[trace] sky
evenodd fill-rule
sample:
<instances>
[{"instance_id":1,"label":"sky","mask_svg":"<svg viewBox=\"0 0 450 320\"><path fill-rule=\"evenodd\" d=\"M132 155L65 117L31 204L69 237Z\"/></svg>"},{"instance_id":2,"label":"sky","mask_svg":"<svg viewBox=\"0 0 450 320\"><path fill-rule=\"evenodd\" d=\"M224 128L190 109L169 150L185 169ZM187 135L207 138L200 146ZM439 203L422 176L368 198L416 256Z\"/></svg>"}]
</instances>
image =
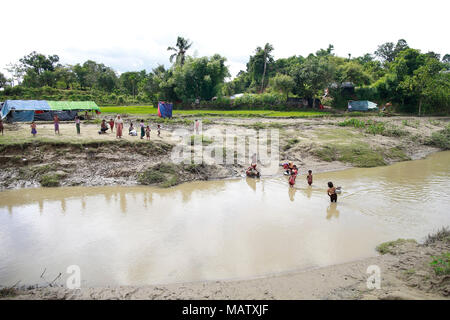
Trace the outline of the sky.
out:
<instances>
[{"instance_id":1,"label":"sky","mask_svg":"<svg viewBox=\"0 0 450 320\"><path fill-rule=\"evenodd\" d=\"M107 1L93 0L64 1L44 0L35 1L15 0L3 0L0 4L2 31L0 57L0 71L7 75L6 65L33 51L45 54L58 54L62 64L82 63L89 59L110 66L119 73L127 71L151 70L159 64L170 65L167 47L175 45L177 36L182 36L194 42L188 53L194 56L208 56L218 53L226 57L230 72L234 76L241 70L245 70L246 63L257 47L270 42L274 47L274 58L284 58L294 55L306 56L333 43L337 55L347 57L349 53L354 57L375 51L380 44L405 39L411 47L419 49L424 52L433 51L443 55L450 52L449 30L450 26L448 15L450 4L448 0L409 1L401 0L345 1L311 0L307 1L263 0L253 1L237 0L143 1L133 0L121 1L111 0Z\"/></svg>"}]
</instances>

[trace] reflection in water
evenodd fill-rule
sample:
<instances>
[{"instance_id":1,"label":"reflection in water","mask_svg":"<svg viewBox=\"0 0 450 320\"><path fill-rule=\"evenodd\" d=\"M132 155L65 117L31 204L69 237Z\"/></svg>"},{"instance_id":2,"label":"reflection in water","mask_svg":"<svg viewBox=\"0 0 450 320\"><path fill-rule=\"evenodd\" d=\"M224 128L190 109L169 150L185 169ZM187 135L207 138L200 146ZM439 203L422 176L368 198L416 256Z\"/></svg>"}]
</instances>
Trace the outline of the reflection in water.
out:
<instances>
[{"instance_id":1,"label":"reflection in water","mask_svg":"<svg viewBox=\"0 0 450 320\"><path fill-rule=\"evenodd\" d=\"M331 219L333 217L338 218L339 216L339 210L337 210L337 203L335 202L331 203L330 204L327 208L327 214L326 218L329 219Z\"/></svg>"},{"instance_id":2,"label":"reflection in water","mask_svg":"<svg viewBox=\"0 0 450 320\"><path fill-rule=\"evenodd\" d=\"M311 198L312 192L312 188L311 186L307 186L304 190L304 192L308 199Z\"/></svg>"},{"instance_id":3,"label":"reflection in water","mask_svg":"<svg viewBox=\"0 0 450 320\"><path fill-rule=\"evenodd\" d=\"M246 181L248 186L254 191L256 192L256 183L257 179L248 177L246 177Z\"/></svg>"},{"instance_id":4,"label":"reflection in water","mask_svg":"<svg viewBox=\"0 0 450 320\"><path fill-rule=\"evenodd\" d=\"M297 269L341 263L374 255L374 248L381 242L399 238L414 238L419 240L433 230L450 224L450 198L447 193L450 188L450 152L437 153L426 160L400 163L387 167L348 170L315 175L315 186L307 186L305 179L299 179L296 188L289 188L285 177L265 179L241 179L187 183L171 188L163 189L152 187L105 187L37 188L0 192L0 285L11 285L20 280L24 284L35 284L46 267L48 273L57 275L74 263L81 267L85 285L133 285L251 277ZM344 187L337 203L330 203L326 191L326 182L330 180Z\"/></svg>"},{"instance_id":5,"label":"reflection in water","mask_svg":"<svg viewBox=\"0 0 450 320\"><path fill-rule=\"evenodd\" d=\"M289 197L290 201L294 201L295 194L297 189L294 187L288 187Z\"/></svg>"}]
</instances>

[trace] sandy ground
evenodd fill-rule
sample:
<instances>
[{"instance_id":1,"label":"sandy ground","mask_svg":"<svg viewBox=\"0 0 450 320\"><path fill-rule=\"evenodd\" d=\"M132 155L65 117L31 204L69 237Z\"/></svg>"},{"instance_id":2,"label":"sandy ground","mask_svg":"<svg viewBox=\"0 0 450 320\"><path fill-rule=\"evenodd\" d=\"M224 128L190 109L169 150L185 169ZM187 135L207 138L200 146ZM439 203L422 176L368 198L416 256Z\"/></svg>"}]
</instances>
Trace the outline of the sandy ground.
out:
<instances>
[{"instance_id":1,"label":"sandy ground","mask_svg":"<svg viewBox=\"0 0 450 320\"><path fill-rule=\"evenodd\" d=\"M291 300L300 299L325 299L340 300L344 299L371 300L379 300L450 299L450 276L439 276L435 275L429 264L433 255L437 255L450 249L450 241L437 241L429 245L422 245L415 243L403 243L392 248L391 253L349 263L298 272L293 272L256 279L237 281L216 281L136 287L129 286L100 288L83 288L75 290L71 290L61 287L34 288L25 290L19 290L17 295L5 299L141 299L198 299L202 300L213 299L268 299L272 300L285 299ZM368 266L378 266L380 271L380 288L367 286L368 278L374 273L368 272Z\"/></svg>"}]
</instances>

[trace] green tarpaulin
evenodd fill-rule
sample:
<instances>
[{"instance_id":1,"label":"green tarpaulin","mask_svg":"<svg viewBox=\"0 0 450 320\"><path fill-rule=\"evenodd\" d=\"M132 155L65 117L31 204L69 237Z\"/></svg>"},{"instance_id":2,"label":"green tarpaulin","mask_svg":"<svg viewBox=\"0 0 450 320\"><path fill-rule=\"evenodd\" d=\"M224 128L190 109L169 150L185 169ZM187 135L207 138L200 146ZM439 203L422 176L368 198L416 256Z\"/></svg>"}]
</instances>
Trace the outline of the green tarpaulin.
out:
<instances>
[{"instance_id":1,"label":"green tarpaulin","mask_svg":"<svg viewBox=\"0 0 450 320\"><path fill-rule=\"evenodd\" d=\"M100 111L100 109L95 102L91 101L47 101L48 105L50 106L51 110L93 110Z\"/></svg>"}]
</instances>

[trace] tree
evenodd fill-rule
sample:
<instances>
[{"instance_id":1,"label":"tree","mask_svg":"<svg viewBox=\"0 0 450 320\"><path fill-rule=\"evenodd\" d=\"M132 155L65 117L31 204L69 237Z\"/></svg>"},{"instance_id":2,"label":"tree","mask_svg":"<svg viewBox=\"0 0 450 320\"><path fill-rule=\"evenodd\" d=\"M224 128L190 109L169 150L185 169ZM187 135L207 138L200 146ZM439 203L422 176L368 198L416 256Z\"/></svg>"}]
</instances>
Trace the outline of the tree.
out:
<instances>
[{"instance_id":1,"label":"tree","mask_svg":"<svg viewBox=\"0 0 450 320\"><path fill-rule=\"evenodd\" d=\"M20 85L23 79L24 73L25 75L25 70L22 65L23 64L17 63L12 63L8 64L6 69L12 76L12 85L14 85L16 81L18 85Z\"/></svg>"},{"instance_id":2,"label":"tree","mask_svg":"<svg viewBox=\"0 0 450 320\"><path fill-rule=\"evenodd\" d=\"M421 66L414 70L412 75L407 75L400 85L402 87L414 93L418 98L418 115L421 116L422 112L422 105L424 100L432 96L436 86L435 80L439 74L442 69L442 65L438 60L433 57L428 57L424 65Z\"/></svg>"},{"instance_id":3,"label":"tree","mask_svg":"<svg viewBox=\"0 0 450 320\"><path fill-rule=\"evenodd\" d=\"M375 51L375 55L379 57L384 61L389 63L394 61L397 55L402 51L409 48L408 44L407 43L404 39L399 39L394 47L394 43L390 42L387 42L379 46L377 50Z\"/></svg>"},{"instance_id":4,"label":"tree","mask_svg":"<svg viewBox=\"0 0 450 320\"><path fill-rule=\"evenodd\" d=\"M290 92L291 92L295 85L295 83L292 77L288 75L278 74L276 76L272 78L272 85L275 89L280 91L285 94L286 94L286 99L288 99L288 96Z\"/></svg>"},{"instance_id":5,"label":"tree","mask_svg":"<svg viewBox=\"0 0 450 320\"><path fill-rule=\"evenodd\" d=\"M333 66L327 57L317 57L313 55L310 55L303 64L293 70L291 75L296 83L296 89L298 93L307 97L315 98L319 91L325 89L333 80L335 71ZM313 99L313 107L315 107L315 99Z\"/></svg>"},{"instance_id":6,"label":"tree","mask_svg":"<svg viewBox=\"0 0 450 320\"><path fill-rule=\"evenodd\" d=\"M261 88L260 92L262 93L264 89L264 80L266 72L267 64L267 57L274 49L272 45L268 43L266 43L264 47L264 60L263 58L264 63L263 76L262 74Z\"/></svg>"},{"instance_id":7,"label":"tree","mask_svg":"<svg viewBox=\"0 0 450 320\"><path fill-rule=\"evenodd\" d=\"M188 41L190 40L182 37L178 36L177 40L176 47L168 47L167 49L168 51L172 51L176 52L174 53L170 56L170 61L171 63L175 57L176 59L176 64L180 64L182 67L184 64L187 50L192 46L192 42Z\"/></svg>"},{"instance_id":8,"label":"tree","mask_svg":"<svg viewBox=\"0 0 450 320\"><path fill-rule=\"evenodd\" d=\"M370 76L359 63L351 61L342 65L338 67L340 76L339 82L349 81L353 83L357 86L367 85L370 84L372 80Z\"/></svg>"},{"instance_id":9,"label":"tree","mask_svg":"<svg viewBox=\"0 0 450 320\"><path fill-rule=\"evenodd\" d=\"M173 77L174 91L177 97L185 102L191 102L198 98L201 100L210 100L220 92L224 79L229 76L228 69L225 64L226 58L225 58L217 54L209 58L208 57L194 58L189 57L183 66L176 66L173 70Z\"/></svg>"},{"instance_id":10,"label":"tree","mask_svg":"<svg viewBox=\"0 0 450 320\"><path fill-rule=\"evenodd\" d=\"M45 55L33 51L33 52L25 56L19 60L23 67L26 71L33 70L35 71L37 75L41 75L45 71L54 71L54 70L59 59L58 55L50 55L46 57Z\"/></svg>"},{"instance_id":11,"label":"tree","mask_svg":"<svg viewBox=\"0 0 450 320\"><path fill-rule=\"evenodd\" d=\"M4 88L5 87L7 83L7 79L4 75L4 74L0 72L0 88Z\"/></svg>"}]
</instances>

